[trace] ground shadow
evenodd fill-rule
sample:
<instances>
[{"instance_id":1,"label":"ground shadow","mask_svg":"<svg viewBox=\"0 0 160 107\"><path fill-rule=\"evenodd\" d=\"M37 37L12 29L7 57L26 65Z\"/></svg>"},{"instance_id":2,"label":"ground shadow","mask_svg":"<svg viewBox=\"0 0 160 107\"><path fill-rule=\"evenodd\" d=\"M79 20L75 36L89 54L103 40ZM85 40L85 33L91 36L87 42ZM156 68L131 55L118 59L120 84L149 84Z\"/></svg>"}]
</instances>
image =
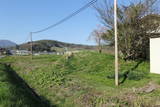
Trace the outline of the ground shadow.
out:
<instances>
[{"instance_id":1,"label":"ground shadow","mask_svg":"<svg viewBox=\"0 0 160 107\"><path fill-rule=\"evenodd\" d=\"M123 84L126 80L127 79L130 72L135 70L143 61L144 60L141 60L137 62L135 66L123 73L123 77L122 81L119 82L119 84Z\"/></svg>"},{"instance_id":2,"label":"ground shadow","mask_svg":"<svg viewBox=\"0 0 160 107\"><path fill-rule=\"evenodd\" d=\"M45 99L43 96L39 96L34 90L34 89L31 88L17 73L11 68L10 64L3 64L5 68L4 71L7 75L7 83L8 81L10 85L11 83L10 91L12 94L12 96L9 96L13 98L8 98L14 100L11 102L15 102L21 100L22 102L21 106L34 107L56 107L56 106L51 104L49 100ZM12 107L17 107L16 105L12 104ZM1 62L0 64L2 64Z\"/></svg>"}]
</instances>

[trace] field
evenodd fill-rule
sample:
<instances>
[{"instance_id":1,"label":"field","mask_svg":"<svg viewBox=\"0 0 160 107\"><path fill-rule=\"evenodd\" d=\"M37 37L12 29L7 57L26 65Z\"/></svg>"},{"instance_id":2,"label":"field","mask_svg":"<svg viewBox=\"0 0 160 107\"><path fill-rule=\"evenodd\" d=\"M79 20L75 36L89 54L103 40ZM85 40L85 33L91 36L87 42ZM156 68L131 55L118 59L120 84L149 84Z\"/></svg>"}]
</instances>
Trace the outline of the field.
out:
<instances>
[{"instance_id":1,"label":"field","mask_svg":"<svg viewBox=\"0 0 160 107\"><path fill-rule=\"evenodd\" d=\"M114 84L114 56L107 54L101 54L94 52L86 52L75 53L74 56L69 59L66 59L65 56L51 55L34 56L32 61L30 56L11 56L0 59L0 106L5 107L24 107L41 107L39 106L48 107L148 107L160 105L160 75L152 74L149 73L149 62L145 61L126 61L120 60L120 71L119 75L120 79L120 86L116 87Z\"/></svg>"}]
</instances>

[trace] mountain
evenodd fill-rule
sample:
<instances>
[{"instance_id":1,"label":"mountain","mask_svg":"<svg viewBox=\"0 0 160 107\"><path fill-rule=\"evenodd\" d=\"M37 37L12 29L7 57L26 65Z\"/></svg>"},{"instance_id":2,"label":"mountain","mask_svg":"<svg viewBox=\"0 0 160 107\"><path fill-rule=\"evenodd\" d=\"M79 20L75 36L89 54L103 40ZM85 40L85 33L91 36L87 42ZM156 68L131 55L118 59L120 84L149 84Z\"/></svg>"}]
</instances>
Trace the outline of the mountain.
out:
<instances>
[{"instance_id":1,"label":"mountain","mask_svg":"<svg viewBox=\"0 0 160 107\"><path fill-rule=\"evenodd\" d=\"M95 47L93 46L85 45L77 44L67 43L54 40L41 40L37 41L34 41L33 44L33 50L38 52L39 51L54 51L68 49L68 50L72 50L87 49L92 49ZM19 45L19 49L31 50L30 49L31 43L29 42L27 43L26 43Z\"/></svg>"},{"instance_id":2,"label":"mountain","mask_svg":"<svg viewBox=\"0 0 160 107\"><path fill-rule=\"evenodd\" d=\"M15 47L17 44L11 41L7 40L0 40L0 48L4 48Z\"/></svg>"}]
</instances>

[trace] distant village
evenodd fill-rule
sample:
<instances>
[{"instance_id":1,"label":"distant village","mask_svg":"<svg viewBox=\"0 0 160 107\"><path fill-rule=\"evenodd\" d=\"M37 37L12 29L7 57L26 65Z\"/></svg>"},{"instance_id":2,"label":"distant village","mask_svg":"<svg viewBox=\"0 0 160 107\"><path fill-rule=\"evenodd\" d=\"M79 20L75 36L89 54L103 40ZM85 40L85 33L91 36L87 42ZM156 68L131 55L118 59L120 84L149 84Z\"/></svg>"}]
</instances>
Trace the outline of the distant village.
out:
<instances>
[{"instance_id":1,"label":"distant village","mask_svg":"<svg viewBox=\"0 0 160 107\"><path fill-rule=\"evenodd\" d=\"M13 50L5 48L0 48L0 55L1 57L4 56L8 55L6 56L15 55L21 56L30 55L31 53L31 51L25 50ZM73 52L74 53L79 51L68 51L67 49L63 49L65 50L63 51L57 52L59 51L55 52L57 51L53 52L44 51L42 52L36 52L32 54L34 55L36 56L41 55L47 55L51 54L60 55L64 55L64 54L69 52Z\"/></svg>"}]
</instances>

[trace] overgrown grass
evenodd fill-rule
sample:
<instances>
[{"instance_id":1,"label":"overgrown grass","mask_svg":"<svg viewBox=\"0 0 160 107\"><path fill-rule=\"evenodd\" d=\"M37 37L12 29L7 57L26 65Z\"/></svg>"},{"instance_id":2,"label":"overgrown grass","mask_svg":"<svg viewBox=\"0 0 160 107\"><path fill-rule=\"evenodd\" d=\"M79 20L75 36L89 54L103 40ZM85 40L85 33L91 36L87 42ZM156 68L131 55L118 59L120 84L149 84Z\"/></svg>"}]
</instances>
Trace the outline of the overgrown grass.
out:
<instances>
[{"instance_id":1,"label":"overgrown grass","mask_svg":"<svg viewBox=\"0 0 160 107\"><path fill-rule=\"evenodd\" d=\"M34 107L38 106L39 107L49 107L49 104L48 104L40 99L40 97L30 88L29 87L19 76L17 76L15 72L11 69L9 65L4 64L0 64L0 107Z\"/></svg>"},{"instance_id":2,"label":"overgrown grass","mask_svg":"<svg viewBox=\"0 0 160 107\"><path fill-rule=\"evenodd\" d=\"M43 96L50 101L51 105L56 105L59 107L140 107L144 107L152 105L157 105L160 97L160 91L158 88L150 93L139 93L137 90L148 85L148 83L153 83L159 86L160 82L159 75L149 74L149 62L143 62L139 63L138 61L131 61L125 62L122 60L120 60L120 81L123 81L118 88L114 84L114 55L101 54L94 52L81 52L76 54L70 59L66 60L64 56L50 55L34 56L33 61L29 56L9 57L0 60L1 62L6 63L10 63L12 67L16 72L21 77L41 96Z\"/></svg>"}]
</instances>

